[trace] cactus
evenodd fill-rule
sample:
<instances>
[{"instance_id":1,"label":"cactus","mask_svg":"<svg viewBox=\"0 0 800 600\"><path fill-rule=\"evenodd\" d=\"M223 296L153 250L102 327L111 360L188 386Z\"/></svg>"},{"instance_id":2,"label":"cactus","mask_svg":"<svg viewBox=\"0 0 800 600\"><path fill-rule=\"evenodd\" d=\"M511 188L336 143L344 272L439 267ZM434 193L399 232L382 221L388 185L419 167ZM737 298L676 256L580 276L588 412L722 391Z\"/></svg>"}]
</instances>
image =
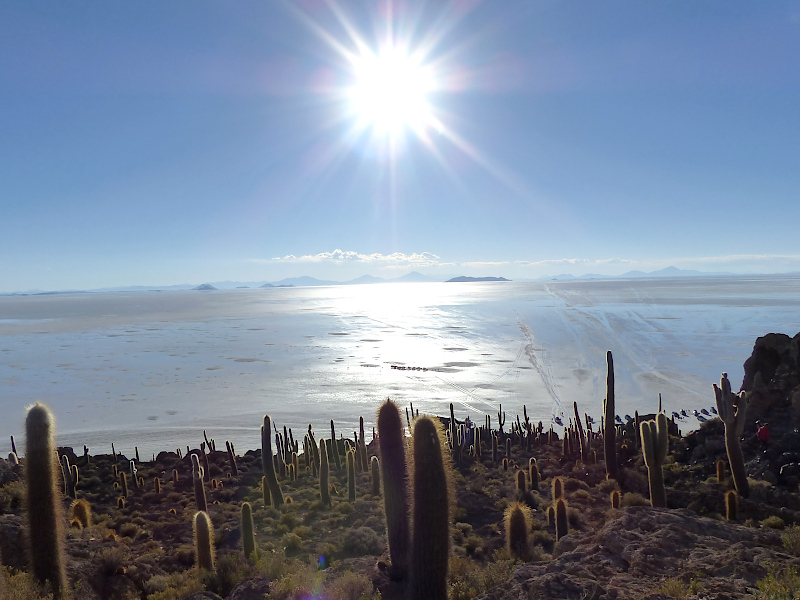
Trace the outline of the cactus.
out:
<instances>
[{"instance_id":1,"label":"cactus","mask_svg":"<svg viewBox=\"0 0 800 600\"><path fill-rule=\"evenodd\" d=\"M331 501L329 483L329 470L328 453L325 441L322 437L319 443L320 458L321 460L319 478L320 496L322 503L326 505L330 505Z\"/></svg>"},{"instance_id":2,"label":"cactus","mask_svg":"<svg viewBox=\"0 0 800 600\"><path fill-rule=\"evenodd\" d=\"M516 484L517 496L519 500L524 496L527 491L527 483L525 473L523 470L518 470L516 476Z\"/></svg>"},{"instance_id":3,"label":"cactus","mask_svg":"<svg viewBox=\"0 0 800 600\"><path fill-rule=\"evenodd\" d=\"M666 508L666 496L663 477L662 467L668 448L668 425L665 413L659 413L655 421L646 421L641 423L641 434L642 448L645 465L647 466L650 492L650 499L653 507Z\"/></svg>"},{"instance_id":4,"label":"cactus","mask_svg":"<svg viewBox=\"0 0 800 600\"><path fill-rule=\"evenodd\" d=\"M532 518L531 513L531 509L525 505L517 502L512 504L505 510L504 519L508 552L513 557L523 561L530 560L530 551L528 537L528 531L530 530Z\"/></svg>"},{"instance_id":5,"label":"cactus","mask_svg":"<svg viewBox=\"0 0 800 600\"><path fill-rule=\"evenodd\" d=\"M580 417L576 400L574 402L574 408L575 420L577 427L577 431L579 438L579 443L581 459L584 463L588 463L588 456L589 446Z\"/></svg>"},{"instance_id":6,"label":"cactus","mask_svg":"<svg viewBox=\"0 0 800 600\"><path fill-rule=\"evenodd\" d=\"M502 404L499 405L498 416L499 431L501 435L503 432L503 428L505 424L506 418L505 412L502 411Z\"/></svg>"},{"instance_id":7,"label":"cactus","mask_svg":"<svg viewBox=\"0 0 800 600\"><path fill-rule=\"evenodd\" d=\"M506 438L505 443L505 456L510 458L511 454L511 440L510 438Z\"/></svg>"},{"instance_id":8,"label":"cactus","mask_svg":"<svg viewBox=\"0 0 800 600\"><path fill-rule=\"evenodd\" d=\"M10 436L12 449L12 453L13 453L16 455L18 455L17 449L15 444L14 435Z\"/></svg>"},{"instance_id":9,"label":"cactus","mask_svg":"<svg viewBox=\"0 0 800 600\"><path fill-rule=\"evenodd\" d=\"M177 469L173 469L172 476L172 481L176 486L179 480L179 475Z\"/></svg>"},{"instance_id":10,"label":"cactus","mask_svg":"<svg viewBox=\"0 0 800 600\"><path fill-rule=\"evenodd\" d=\"M413 441L414 474L413 479L413 525L411 557L410 600L447 600L447 585L449 542L449 499L447 478L438 429L433 420L424 416L417 419L414 426Z\"/></svg>"},{"instance_id":11,"label":"cactus","mask_svg":"<svg viewBox=\"0 0 800 600\"><path fill-rule=\"evenodd\" d=\"M613 357L611 351L607 351L607 396L604 403L604 449L606 470L608 478L618 479L618 472L616 450L615 405L615 384L613 362Z\"/></svg>"},{"instance_id":12,"label":"cactus","mask_svg":"<svg viewBox=\"0 0 800 600\"><path fill-rule=\"evenodd\" d=\"M529 473L530 487L532 491L538 491L540 481L540 477L536 460L535 458L531 457L529 460Z\"/></svg>"},{"instance_id":13,"label":"cactus","mask_svg":"<svg viewBox=\"0 0 800 600\"><path fill-rule=\"evenodd\" d=\"M154 477L154 490L156 494L160 494L161 492L161 481L159 477Z\"/></svg>"},{"instance_id":14,"label":"cactus","mask_svg":"<svg viewBox=\"0 0 800 600\"><path fill-rule=\"evenodd\" d=\"M8 456L8 462L13 466L19 465L19 459L17 454L13 452L10 452Z\"/></svg>"},{"instance_id":15,"label":"cactus","mask_svg":"<svg viewBox=\"0 0 800 600\"><path fill-rule=\"evenodd\" d=\"M611 504L613 509L619 509L621 505L621 495L619 491L615 489L611 492L610 496Z\"/></svg>"},{"instance_id":16,"label":"cactus","mask_svg":"<svg viewBox=\"0 0 800 600\"><path fill-rule=\"evenodd\" d=\"M380 492L380 468L379 461L377 456L372 456L370 463L371 466L370 470L371 474L372 496L379 496Z\"/></svg>"},{"instance_id":17,"label":"cactus","mask_svg":"<svg viewBox=\"0 0 800 600\"><path fill-rule=\"evenodd\" d=\"M256 544L254 532L254 528L251 504L245 501L241 508L241 525L243 549L246 560L250 560L256 551Z\"/></svg>"},{"instance_id":18,"label":"cactus","mask_svg":"<svg viewBox=\"0 0 800 600\"><path fill-rule=\"evenodd\" d=\"M337 472L341 470L341 462L338 445L336 442L334 422L331 418L331 443L328 449L330 452L335 465L335 468Z\"/></svg>"},{"instance_id":19,"label":"cactus","mask_svg":"<svg viewBox=\"0 0 800 600\"><path fill-rule=\"evenodd\" d=\"M49 583L56 598L61 598L66 590L66 584L62 546L63 535L60 497L57 487L56 454L54 446L54 418L48 407L38 402L28 410L26 421L26 451L25 472L28 531L31 567L34 578L43 584Z\"/></svg>"},{"instance_id":20,"label":"cactus","mask_svg":"<svg viewBox=\"0 0 800 600\"><path fill-rule=\"evenodd\" d=\"M730 490L725 494L726 515L727 521L737 521L737 494L734 490Z\"/></svg>"},{"instance_id":21,"label":"cactus","mask_svg":"<svg viewBox=\"0 0 800 600\"><path fill-rule=\"evenodd\" d=\"M231 465L231 471L234 477L238 477L238 467L236 461L235 453L234 448L232 443L226 440L226 445L229 461Z\"/></svg>"},{"instance_id":22,"label":"cactus","mask_svg":"<svg viewBox=\"0 0 800 600\"><path fill-rule=\"evenodd\" d=\"M76 493L77 475L77 466L70 465L68 457L65 455L61 456L63 466L62 471L64 479L65 490L65 494L71 498L76 499L77 495Z\"/></svg>"},{"instance_id":23,"label":"cactus","mask_svg":"<svg viewBox=\"0 0 800 600\"><path fill-rule=\"evenodd\" d=\"M261 482L262 494L263 502L265 507L272 505L271 498L269 488L266 477L262 476Z\"/></svg>"},{"instance_id":24,"label":"cactus","mask_svg":"<svg viewBox=\"0 0 800 600\"><path fill-rule=\"evenodd\" d=\"M198 454L191 454L193 485L196 505L198 512L207 512L207 503L204 484L203 481L203 468L200 466Z\"/></svg>"},{"instance_id":25,"label":"cactus","mask_svg":"<svg viewBox=\"0 0 800 600\"><path fill-rule=\"evenodd\" d=\"M195 513L193 520L193 525L196 559L196 565L199 570L204 569L214 573L214 550L213 543L214 535L213 526L209 517L205 511L199 511Z\"/></svg>"},{"instance_id":26,"label":"cactus","mask_svg":"<svg viewBox=\"0 0 800 600\"><path fill-rule=\"evenodd\" d=\"M745 416L749 400L744 392L737 394L732 393L730 383L727 377L727 373L723 373L719 387L714 386L717 409L719 415L725 426L725 440L728 459L735 488L739 495L744 498L749 497L749 486L739 439L742 435L745 422ZM758 377L760 381L760 373Z\"/></svg>"},{"instance_id":27,"label":"cactus","mask_svg":"<svg viewBox=\"0 0 800 600\"><path fill-rule=\"evenodd\" d=\"M82 499L80 500L76 500L72 503L70 508L71 518L78 521L83 529L91 526L92 522L91 507L87 501Z\"/></svg>"},{"instance_id":28,"label":"cactus","mask_svg":"<svg viewBox=\"0 0 800 600\"><path fill-rule=\"evenodd\" d=\"M118 509L124 509L126 504L124 496L120 496L119 498L118 496Z\"/></svg>"},{"instance_id":29,"label":"cactus","mask_svg":"<svg viewBox=\"0 0 800 600\"><path fill-rule=\"evenodd\" d=\"M490 432L492 444L492 461L493 463L497 461L498 447L497 437L494 433Z\"/></svg>"},{"instance_id":30,"label":"cactus","mask_svg":"<svg viewBox=\"0 0 800 600\"><path fill-rule=\"evenodd\" d=\"M284 503L282 492L276 476L273 459L271 440L271 419L269 415L265 415L261 431L262 443L262 467L270 492L272 502L277 509Z\"/></svg>"},{"instance_id":31,"label":"cactus","mask_svg":"<svg viewBox=\"0 0 800 600\"><path fill-rule=\"evenodd\" d=\"M127 475L124 471L119 471L118 474L120 493L121 496L125 498L129 495L129 492L127 480Z\"/></svg>"},{"instance_id":32,"label":"cactus","mask_svg":"<svg viewBox=\"0 0 800 600\"><path fill-rule=\"evenodd\" d=\"M556 541L557 541L569 533L569 527L567 515L567 504L565 499L559 498L555 504Z\"/></svg>"},{"instance_id":33,"label":"cactus","mask_svg":"<svg viewBox=\"0 0 800 600\"><path fill-rule=\"evenodd\" d=\"M724 460L721 459L716 461L716 476L719 483L724 483L726 479L726 465Z\"/></svg>"},{"instance_id":34,"label":"cactus","mask_svg":"<svg viewBox=\"0 0 800 600\"><path fill-rule=\"evenodd\" d=\"M131 478L133 482L135 487L138 487L138 484L137 469L133 460L130 460L129 463Z\"/></svg>"},{"instance_id":35,"label":"cactus","mask_svg":"<svg viewBox=\"0 0 800 600\"><path fill-rule=\"evenodd\" d=\"M369 462L365 438L364 425L364 421L363 417L360 417L360 430L359 445L360 451L359 455L361 459L361 466L360 470L367 471L369 467Z\"/></svg>"},{"instance_id":36,"label":"cactus","mask_svg":"<svg viewBox=\"0 0 800 600\"><path fill-rule=\"evenodd\" d=\"M356 481L355 466L356 460L355 449L347 452L346 458L347 464L348 488L348 497L351 502L355 501L356 493Z\"/></svg>"},{"instance_id":37,"label":"cactus","mask_svg":"<svg viewBox=\"0 0 800 600\"><path fill-rule=\"evenodd\" d=\"M563 483L560 477L554 477L552 483L552 496L553 504L558 499L563 497Z\"/></svg>"},{"instance_id":38,"label":"cactus","mask_svg":"<svg viewBox=\"0 0 800 600\"><path fill-rule=\"evenodd\" d=\"M388 573L392 579L402 580L407 576L409 565L409 522L407 498L407 473L405 447L401 417L397 405L389 399L380 407L377 418L381 457L380 462L388 543L391 567Z\"/></svg>"}]
</instances>

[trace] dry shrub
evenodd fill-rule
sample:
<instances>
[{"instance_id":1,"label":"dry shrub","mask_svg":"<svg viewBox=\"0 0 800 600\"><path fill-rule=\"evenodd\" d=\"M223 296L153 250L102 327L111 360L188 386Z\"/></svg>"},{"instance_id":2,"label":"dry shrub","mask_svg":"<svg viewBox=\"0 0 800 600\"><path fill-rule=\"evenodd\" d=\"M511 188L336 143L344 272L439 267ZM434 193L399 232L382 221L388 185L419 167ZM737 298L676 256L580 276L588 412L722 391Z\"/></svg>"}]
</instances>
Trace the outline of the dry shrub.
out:
<instances>
[{"instance_id":1,"label":"dry shrub","mask_svg":"<svg viewBox=\"0 0 800 600\"><path fill-rule=\"evenodd\" d=\"M326 586L326 598L333 600L371 600L374 596L372 582L365 576L356 574L350 571L346 571L342 576Z\"/></svg>"}]
</instances>

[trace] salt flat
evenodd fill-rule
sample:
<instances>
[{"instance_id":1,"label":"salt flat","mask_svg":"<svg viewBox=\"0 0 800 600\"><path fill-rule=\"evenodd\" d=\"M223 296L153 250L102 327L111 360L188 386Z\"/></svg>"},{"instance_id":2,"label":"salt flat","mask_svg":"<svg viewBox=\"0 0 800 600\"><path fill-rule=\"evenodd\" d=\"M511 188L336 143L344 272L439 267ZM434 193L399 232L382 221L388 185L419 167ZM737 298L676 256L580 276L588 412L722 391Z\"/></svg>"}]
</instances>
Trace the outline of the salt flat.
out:
<instances>
[{"instance_id":1,"label":"salt flat","mask_svg":"<svg viewBox=\"0 0 800 600\"><path fill-rule=\"evenodd\" d=\"M526 405L531 418L549 425L553 416L572 413L572 401L599 419L605 390L605 351L612 350L616 361L618 414L655 411L659 392L668 411L712 406L711 384L726 370L736 386L756 338L768 332L797 333L800 329L800 276L739 277L487 283L422 283L293 288L10 296L0 297L0 452L9 452L11 434L21 442L25 406L39 399L51 405L58 419L59 443L79 448L86 443L93 452L109 452L111 443L129 455L136 444L143 455L200 442L203 429L219 441L230 438L240 450L259 446L260 417L266 412L301 435L309 423L327 432L331 418L341 433L352 434L362 414L370 432L376 407L387 396L428 413L446 414L452 401L458 415L482 422L485 413L495 416L501 402L510 419ZM698 426L694 418L681 425L685 430Z\"/></svg>"}]
</instances>

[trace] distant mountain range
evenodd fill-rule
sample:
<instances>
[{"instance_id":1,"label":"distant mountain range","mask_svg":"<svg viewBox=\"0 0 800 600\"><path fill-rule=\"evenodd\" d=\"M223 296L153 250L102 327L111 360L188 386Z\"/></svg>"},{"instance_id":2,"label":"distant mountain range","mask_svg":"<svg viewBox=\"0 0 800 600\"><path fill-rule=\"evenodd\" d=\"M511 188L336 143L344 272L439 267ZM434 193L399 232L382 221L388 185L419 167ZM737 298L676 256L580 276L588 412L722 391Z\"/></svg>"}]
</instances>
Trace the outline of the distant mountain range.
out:
<instances>
[{"instance_id":1,"label":"distant mountain range","mask_svg":"<svg viewBox=\"0 0 800 600\"><path fill-rule=\"evenodd\" d=\"M614 275L587 274L579 276L575 276L571 274L561 274L553 276L542 277L538 280L560 280L583 279L621 279L644 278L673 278L677 277L714 276L730 276L735 274L728 272L705 272L694 270L686 270L671 266L663 269L650 272L645 272L636 270L627 272L623 274L614 276Z\"/></svg>"},{"instance_id":2,"label":"distant mountain range","mask_svg":"<svg viewBox=\"0 0 800 600\"><path fill-rule=\"evenodd\" d=\"M44 291L38 290L10 293L0 293L0 295L36 295L99 292L161 291L184 290L212 291L221 289L262 288L349 285L385 283L462 282L497 281L510 281L502 277L474 277L447 275L437 276L424 275L418 272L412 272L400 277L392 278L383 278L365 275L358 278L342 282L330 280L322 280L307 276L288 278L276 282L258 281L253 282L225 281L160 286L124 286L82 290ZM671 266L666 268L650 272L630 271L620 275L587 274L579 276L568 274L562 274L534 279L519 279L516 281L537 281L607 279L665 278L731 276L737 275L729 272L707 272L681 269Z\"/></svg>"}]
</instances>

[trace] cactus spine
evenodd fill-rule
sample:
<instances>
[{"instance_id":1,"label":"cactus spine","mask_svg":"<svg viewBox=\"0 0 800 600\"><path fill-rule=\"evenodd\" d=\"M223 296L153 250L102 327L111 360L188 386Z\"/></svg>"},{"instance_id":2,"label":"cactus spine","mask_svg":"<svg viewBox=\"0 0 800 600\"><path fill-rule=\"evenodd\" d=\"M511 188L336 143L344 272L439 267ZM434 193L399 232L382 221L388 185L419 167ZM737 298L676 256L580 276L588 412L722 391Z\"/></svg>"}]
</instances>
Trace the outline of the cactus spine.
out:
<instances>
[{"instance_id":1,"label":"cactus spine","mask_svg":"<svg viewBox=\"0 0 800 600\"><path fill-rule=\"evenodd\" d=\"M566 502L563 498L559 498L555 504L556 539L557 541L569 533L569 527L567 515L567 506Z\"/></svg>"},{"instance_id":2,"label":"cactus spine","mask_svg":"<svg viewBox=\"0 0 800 600\"><path fill-rule=\"evenodd\" d=\"M506 509L504 517L507 544L507 548L511 556L527 562L530 558L530 553L528 539L528 532L530 528L531 518L531 509L521 503L513 503Z\"/></svg>"},{"instance_id":3,"label":"cactus spine","mask_svg":"<svg viewBox=\"0 0 800 600\"><path fill-rule=\"evenodd\" d=\"M356 485L355 464L356 460L355 455L355 450L348 451L346 456L347 464L348 486L348 497L350 501L355 501L356 493Z\"/></svg>"},{"instance_id":4,"label":"cactus spine","mask_svg":"<svg viewBox=\"0 0 800 600\"><path fill-rule=\"evenodd\" d=\"M63 536L60 495L57 487L56 466L56 452L54 446L54 418L48 407L38 402L28 410L26 421L26 451L25 472L29 546L32 572L35 579L44 584L48 581L56 598L61 598L65 592L66 582L63 562L62 545Z\"/></svg>"},{"instance_id":5,"label":"cactus spine","mask_svg":"<svg viewBox=\"0 0 800 600\"><path fill-rule=\"evenodd\" d=\"M723 373L719 387L714 386L717 410L719 415L725 426L725 440L727 453L732 476L736 490L741 497L745 498L749 497L749 485L743 457L739 440L743 432L746 412L749 401L744 392L737 394L732 394L730 382L727 377L727 373Z\"/></svg>"},{"instance_id":6,"label":"cactus spine","mask_svg":"<svg viewBox=\"0 0 800 600\"><path fill-rule=\"evenodd\" d=\"M433 420L424 416L417 419L414 425L413 442L414 469L413 484L413 500L414 504L411 561L410 600L447 600L447 585L449 542L449 499L447 478L438 429Z\"/></svg>"},{"instance_id":7,"label":"cactus spine","mask_svg":"<svg viewBox=\"0 0 800 600\"><path fill-rule=\"evenodd\" d=\"M269 415L265 415L261 431L262 445L262 467L274 506L279 509L284 502L282 492L276 476L273 460L271 437L271 419Z\"/></svg>"},{"instance_id":8,"label":"cactus spine","mask_svg":"<svg viewBox=\"0 0 800 600\"><path fill-rule=\"evenodd\" d=\"M607 475L609 478L618 479L618 474L616 448L615 405L615 384L613 362L613 357L611 351L607 351L607 396L604 405L604 450Z\"/></svg>"},{"instance_id":9,"label":"cactus spine","mask_svg":"<svg viewBox=\"0 0 800 600\"><path fill-rule=\"evenodd\" d=\"M319 442L320 460L319 484L320 490L320 497L323 504L330 505L331 501L329 483L329 469L328 454L325 441L322 437Z\"/></svg>"},{"instance_id":10,"label":"cactus spine","mask_svg":"<svg viewBox=\"0 0 800 600\"><path fill-rule=\"evenodd\" d=\"M214 567L213 526L209 517L205 511L199 511L194 514L193 525L197 568L201 570L204 569L214 573Z\"/></svg>"},{"instance_id":11,"label":"cactus spine","mask_svg":"<svg viewBox=\"0 0 800 600\"><path fill-rule=\"evenodd\" d=\"M726 517L728 521L737 521L737 495L734 490L730 490L725 494L726 513Z\"/></svg>"},{"instance_id":12,"label":"cactus spine","mask_svg":"<svg viewBox=\"0 0 800 600\"><path fill-rule=\"evenodd\" d=\"M199 457L195 454L191 454L193 481L193 486L195 498L195 501L198 512L207 512L207 503L203 479L203 469L199 463Z\"/></svg>"},{"instance_id":13,"label":"cactus spine","mask_svg":"<svg viewBox=\"0 0 800 600\"><path fill-rule=\"evenodd\" d=\"M407 497L407 473L405 447L402 423L399 410L395 403L388 399L380 408L377 419L381 458L380 462L388 542L391 565L389 573L392 579L401 580L405 578L409 567L409 523Z\"/></svg>"},{"instance_id":14,"label":"cactus spine","mask_svg":"<svg viewBox=\"0 0 800 600\"><path fill-rule=\"evenodd\" d=\"M244 554L246 559L250 560L253 555L256 551L256 546L252 513L252 509L250 503L244 502L241 508L241 524L243 547Z\"/></svg>"}]
</instances>

